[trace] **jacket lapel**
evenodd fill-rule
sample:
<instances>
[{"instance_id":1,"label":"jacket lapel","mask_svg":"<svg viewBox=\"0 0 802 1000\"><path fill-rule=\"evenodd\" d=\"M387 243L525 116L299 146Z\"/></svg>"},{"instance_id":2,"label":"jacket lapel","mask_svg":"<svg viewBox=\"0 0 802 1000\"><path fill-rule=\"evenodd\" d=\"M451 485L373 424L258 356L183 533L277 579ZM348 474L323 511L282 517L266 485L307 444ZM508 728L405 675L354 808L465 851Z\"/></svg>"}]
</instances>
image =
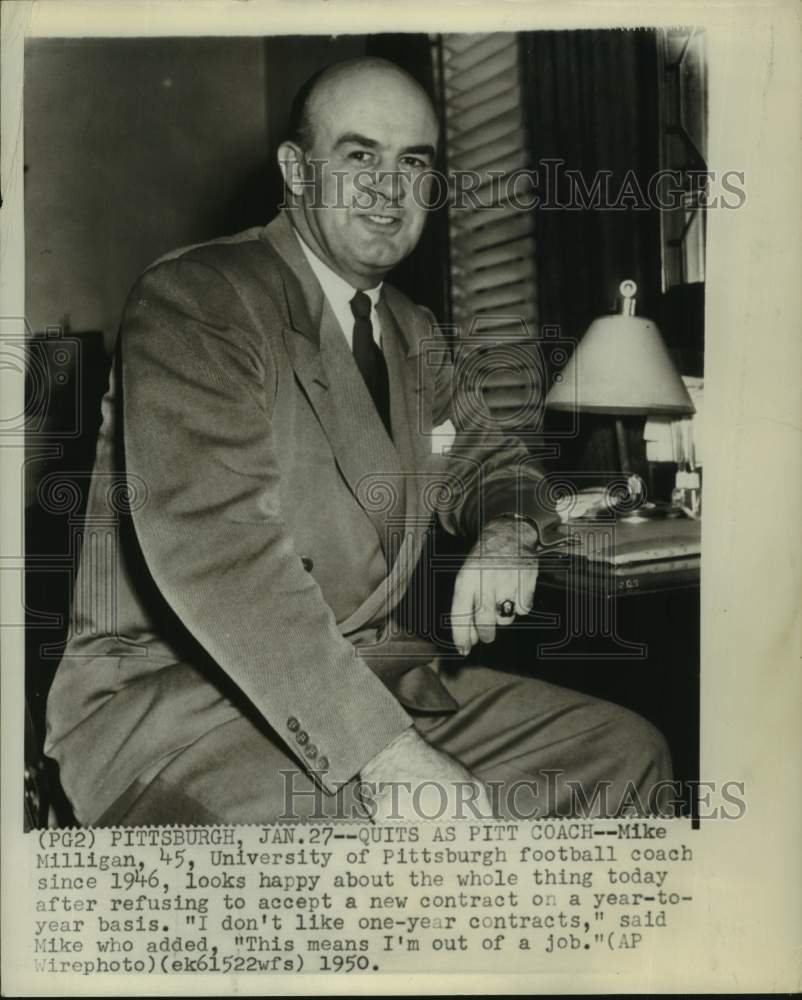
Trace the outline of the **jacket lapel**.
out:
<instances>
[{"instance_id":1,"label":"jacket lapel","mask_svg":"<svg viewBox=\"0 0 802 1000\"><path fill-rule=\"evenodd\" d=\"M418 521L431 517L432 505L425 498L426 490L439 470L438 461L431 455L432 439L432 418L434 398L433 366L432 359L428 357L430 331L423 313L411 306L408 300L390 286L384 286L382 329L393 329L394 335L387 345L388 365L394 365L397 375L399 413L393 412L394 426L403 427L403 433L398 433L397 440L403 468L407 471L407 512L410 530Z\"/></svg>"},{"instance_id":2,"label":"jacket lapel","mask_svg":"<svg viewBox=\"0 0 802 1000\"><path fill-rule=\"evenodd\" d=\"M405 504L404 478L398 454L382 423L336 319L304 255L288 218L281 214L262 232L262 238L273 251L283 278L291 328L286 334L285 341L293 369L328 439L339 468L353 494L373 523L389 562L394 555L387 529L388 521L397 524L403 520ZM391 371L391 418L395 426L399 409L398 388Z\"/></svg>"},{"instance_id":3,"label":"jacket lapel","mask_svg":"<svg viewBox=\"0 0 802 1000\"><path fill-rule=\"evenodd\" d=\"M403 596L417 565L431 520L431 506L423 500L430 479L428 475L429 459L427 428L430 423L432 386L424 376L423 357L421 353L423 320L386 284L380 307L384 351L391 383L391 420L402 473L399 485L405 499L404 519L393 518L389 527L392 533L390 571L384 584L340 627L344 634L352 633L388 614Z\"/></svg>"},{"instance_id":4,"label":"jacket lapel","mask_svg":"<svg viewBox=\"0 0 802 1000\"><path fill-rule=\"evenodd\" d=\"M404 472L406 514L396 556L391 562L391 569L383 585L339 627L343 635L351 635L385 618L402 598L418 565L427 532L431 525L433 506L429 491L440 483L447 488L452 485L443 475L443 462L431 454L431 439L434 386L431 374L433 368L426 355L430 332L425 317L391 286L385 285L380 308L385 353L392 386L391 413L395 442ZM455 707L437 681L437 694L434 700L439 710ZM428 673L417 681L425 686L433 682ZM375 652L381 656L387 647L380 643ZM404 703L426 705L418 697ZM414 684L412 672L404 677Z\"/></svg>"},{"instance_id":5,"label":"jacket lapel","mask_svg":"<svg viewBox=\"0 0 802 1000\"><path fill-rule=\"evenodd\" d=\"M318 397L317 412L331 445L339 466L353 493L375 525L389 561L393 547L387 531L404 519L404 477L398 453L385 428L332 310L325 303L321 325L321 361L330 379L328 392ZM390 377L391 415L397 386Z\"/></svg>"},{"instance_id":6,"label":"jacket lapel","mask_svg":"<svg viewBox=\"0 0 802 1000\"><path fill-rule=\"evenodd\" d=\"M412 527L411 522L418 518L422 484L421 477L426 456L422 451L424 438L422 432L426 417L426 395L419 371L421 358L415 347L418 341L412 341L413 347L383 295L379 308L383 334L383 347L391 383L391 417L395 443L404 473L404 489L406 500L407 531ZM387 292L392 300L392 290L387 288Z\"/></svg>"},{"instance_id":7,"label":"jacket lapel","mask_svg":"<svg viewBox=\"0 0 802 1000\"><path fill-rule=\"evenodd\" d=\"M393 442L388 436L320 286L301 249L285 212L258 234L280 275L290 323L284 339L293 370L326 434L344 479L376 528L390 566L386 580L337 628L343 635L357 642L362 632L368 643L375 635L375 624L383 622L404 594L418 562L431 513L422 500L427 483L433 392L421 348L429 331L424 318L388 285L380 303L383 343L390 381ZM403 662L403 674L398 669L399 649L387 650L381 641L375 651L383 660L382 674L388 665L401 675L387 683L405 705L441 712L453 710L457 707L434 673L420 666L436 654L434 648L423 642L414 663Z\"/></svg>"},{"instance_id":8,"label":"jacket lapel","mask_svg":"<svg viewBox=\"0 0 802 1000\"><path fill-rule=\"evenodd\" d=\"M434 389L426 356L426 340L430 333L424 315L386 283L379 306L391 393L391 419L394 441L390 440L355 364L338 324L305 257L286 212L281 214L259 233L264 245L273 257L281 275L291 328L284 338L293 369L329 441L344 479L376 528L390 568L386 581L339 627L343 635L350 635L385 616L401 599L419 559L425 534L431 519L431 504L425 501L426 490L437 468L431 457L431 423Z\"/></svg>"}]
</instances>

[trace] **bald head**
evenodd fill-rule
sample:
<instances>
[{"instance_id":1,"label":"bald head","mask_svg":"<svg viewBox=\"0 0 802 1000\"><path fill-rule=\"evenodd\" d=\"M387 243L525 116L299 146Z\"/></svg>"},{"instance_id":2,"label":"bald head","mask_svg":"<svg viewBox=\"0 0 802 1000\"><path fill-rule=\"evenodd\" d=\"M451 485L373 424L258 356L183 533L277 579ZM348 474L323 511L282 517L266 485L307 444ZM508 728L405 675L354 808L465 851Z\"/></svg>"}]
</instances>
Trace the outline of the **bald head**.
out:
<instances>
[{"instance_id":1,"label":"bald head","mask_svg":"<svg viewBox=\"0 0 802 1000\"><path fill-rule=\"evenodd\" d=\"M437 119L430 97L422 86L407 72L388 60L371 57L365 57L337 63L314 74L299 90L291 108L289 124L289 138L307 151L314 147L317 127L331 111L361 95L370 94L378 102L404 101L419 109L437 128Z\"/></svg>"}]
</instances>

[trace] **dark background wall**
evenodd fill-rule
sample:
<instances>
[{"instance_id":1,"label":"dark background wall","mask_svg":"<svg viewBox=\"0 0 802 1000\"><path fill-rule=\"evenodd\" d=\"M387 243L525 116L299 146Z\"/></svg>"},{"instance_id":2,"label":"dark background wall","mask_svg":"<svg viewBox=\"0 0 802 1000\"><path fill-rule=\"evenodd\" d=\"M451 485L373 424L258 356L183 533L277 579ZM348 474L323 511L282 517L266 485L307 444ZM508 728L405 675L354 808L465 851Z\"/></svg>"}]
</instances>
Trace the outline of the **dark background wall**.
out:
<instances>
[{"instance_id":1,"label":"dark background wall","mask_svg":"<svg viewBox=\"0 0 802 1000\"><path fill-rule=\"evenodd\" d=\"M99 329L111 344L128 289L139 272L156 257L175 246L198 241L225 229L227 208L252 166L265 157L267 122L264 47L259 39L176 39L118 40L79 39L32 41L26 52L25 100L26 222L26 262L28 319L35 331L59 322L77 331Z\"/></svg>"}]
</instances>

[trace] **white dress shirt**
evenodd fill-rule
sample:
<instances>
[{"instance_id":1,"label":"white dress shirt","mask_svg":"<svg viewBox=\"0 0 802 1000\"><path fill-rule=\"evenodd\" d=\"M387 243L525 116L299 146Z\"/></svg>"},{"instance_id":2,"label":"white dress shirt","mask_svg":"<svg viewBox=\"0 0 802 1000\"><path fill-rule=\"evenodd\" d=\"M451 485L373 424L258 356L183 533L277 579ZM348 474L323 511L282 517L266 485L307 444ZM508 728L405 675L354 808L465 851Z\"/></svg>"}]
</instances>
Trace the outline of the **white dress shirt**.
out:
<instances>
[{"instance_id":1,"label":"white dress shirt","mask_svg":"<svg viewBox=\"0 0 802 1000\"><path fill-rule=\"evenodd\" d=\"M354 318L350 303L357 290L335 272L314 253L296 231L296 235L303 251L322 288L325 297L332 309L345 336L350 349L352 349ZM377 310L382 284L381 282L373 288L365 290L371 301L371 320L374 340L381 349L381 325Z\"/></svg>"}]
</instances>

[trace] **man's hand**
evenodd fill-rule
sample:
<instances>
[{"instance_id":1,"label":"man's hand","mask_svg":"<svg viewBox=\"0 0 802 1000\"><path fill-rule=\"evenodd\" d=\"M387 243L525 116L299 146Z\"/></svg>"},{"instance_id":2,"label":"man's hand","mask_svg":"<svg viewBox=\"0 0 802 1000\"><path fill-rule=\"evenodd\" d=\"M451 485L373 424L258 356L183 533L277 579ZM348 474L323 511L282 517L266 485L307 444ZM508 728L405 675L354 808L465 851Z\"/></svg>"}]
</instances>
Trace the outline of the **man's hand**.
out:
<instances>
[{"instance_id":1,"label":"man's hand","mask_svg":"<svg viewBox=\"0 0 802 1000\"><path fill-rule=\"evenodd\" d=\"M413 822L428 819L469 819L494 818L486 788L470 771L453 758L429 745L413 728L409 728L364 766L360 774L363 799L370 799L372 822L392 820Z\"/></svg>"},{"instance_id":2,"label":"man's hand","mask_svg":"<svg viewBox=\"0 0 802 1000\"><path fill-rule=\"evenodd\" d=\"M495 638L497 625L503 626L511 623L515 615L528 613L531 608L538 570L538 561L531 553L537 540L537 530L526 521L513 518L499 518L488 523L461 568L456 579L451 611L453 641L464 656L477 642L491 643ZM504 615L499 612L506 601L512 614Z\"/></svg>"}]
</instances>

